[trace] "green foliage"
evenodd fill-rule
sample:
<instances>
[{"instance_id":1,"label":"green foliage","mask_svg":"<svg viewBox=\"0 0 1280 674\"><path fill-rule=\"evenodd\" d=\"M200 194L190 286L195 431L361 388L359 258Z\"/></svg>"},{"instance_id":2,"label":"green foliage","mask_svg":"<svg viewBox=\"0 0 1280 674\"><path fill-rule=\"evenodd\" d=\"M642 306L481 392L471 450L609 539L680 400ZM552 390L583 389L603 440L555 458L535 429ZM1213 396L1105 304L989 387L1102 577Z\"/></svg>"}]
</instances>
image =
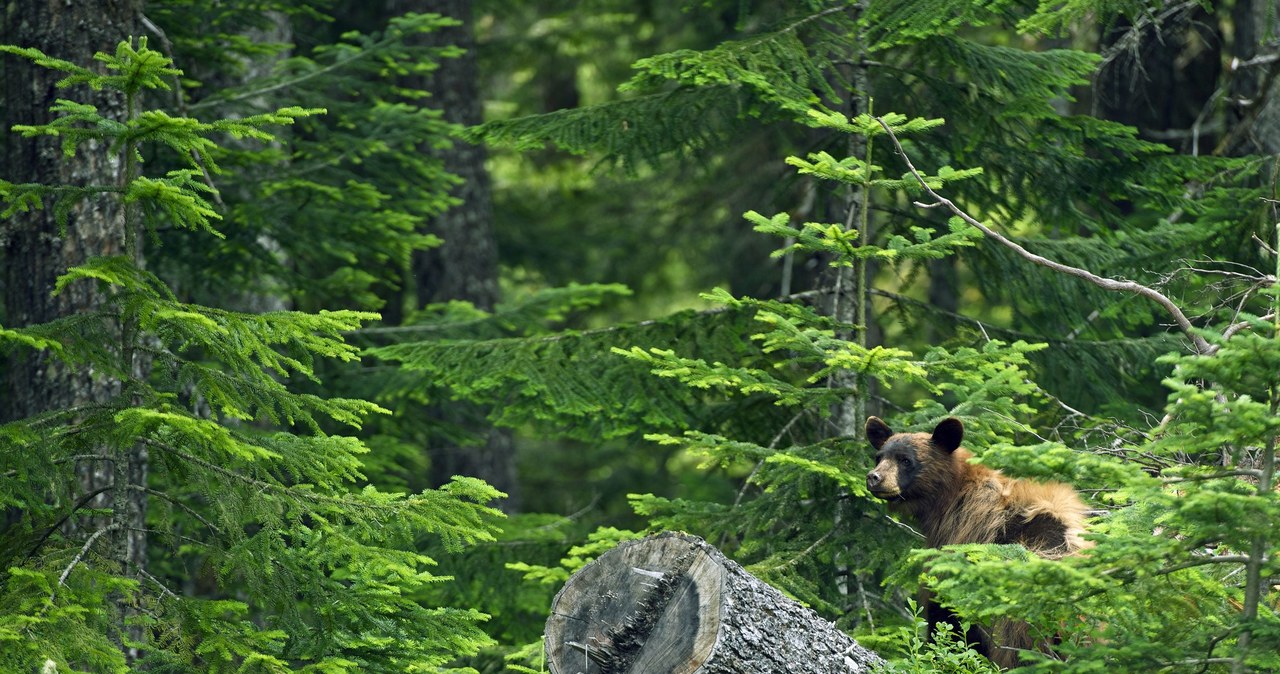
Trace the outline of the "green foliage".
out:
<instances>
[{"instance_id":1,"label":"green foliage","mask_svg":"<svg viewBox=\"0 0 1280 674\"><path fill-rule=\"evenodd\" d=\"M585 360L599 373L601 347L688 389L631 405L572 405L595 431L621 416L620 438L642 432L708 477L731 476L744 486L728 498L638 492L630 500L653 528L680 528L704 535L769 581L861 633L896 610L921 577L968 619L1022 616L1039 634L1061 632L1067 662L1036 661L1042 671L1214 670L1234 659L1263 671L1273 667L1274 611L1243 619L1241 577L1266 578L1275 563L1263 563L1274 507L1250 473L1213 465L1225 456L1238 466L1270 452L1269 377L1275 370L1263 346L1216 353L1257 375L1234 396L1209 371L1156 356L1183 348L1156 309L1033 265L954 221L912 207L920 192L871 116L848 118L841 96L891 92L902 116L884 117L930 185L1038 254L1096 272L1156 284L1208 321L1228 298L1250 298L1244 313L1265 314L1247 281L1217 287L1180 269L1170 250L1257 265L1257 255L1239 244L1274 219L1257 206L1268 190L1259 160L1180 156L1116 122L1064 112L1101 63L1100 56L1073 49L1046 49L1010 29L1054 31L1089 14L1147 20L1151 10L1131 3L966 3L930 1L871 3L860 17L844 3L806 3L807 18L763 21L741 7L735 31L640 60L621 100L487 123L471 137L524 150L546 146L681 181L726 167L737 189L710 190L691 199L722 203L760 232L778 237L774 258L833 269L875 287L878 327L833 320L827 300L845 289L820 286L795 298L764 300L774 290L718 290L702 296L753 322L741 331L753 348L726 352L672 331L660 342L573 341L574 349L517 351L517 342L492 344L513 357L472 388L462 370L481 350L466 351L432 374L459 379L458 390L491 398L527 387L522 410L556 388L547 361ZM850 399L882 409L898 430L927 430L948 413L962 417L978 460L1014 475L1067 481L1081 488L1099 510L1090 527L1097 546L1081 558L1049 563L1016 548L963 547L905 556L915 541L862 494L868 452L857 439L831 435L832 408ZM922 648L918 634L895 669L984 671L971 654ZM572 232L579 191L602 186L617 193L631 185L569 173L575 201L538 211ZM950 289L964 316L943 312L916 298ZM1181 366L1167 409L1149 384ZM719 256L739 245L742 230L727 227L711 249ZM672 395L724 414L678 414ZM512 199L520 205L557 190L551 180ZM565 576L552 565L519 567L544 581ZM560 434L555 413L540 411L541 429ZM818 185L814 205L796 197L811 178ZM772 170L781 153L802 180ZM675 157L696 165L701 174L659 162ZM608 386L588 393L612 403L618 390ZM419 351L414 361L436 363L442 351ZM642 217L627 231L660 232ZM943 278L934 263L955 269L955 278ZM1259 561L1252 573L1240 565L1244 556ZM1169 425L1147 428L1167 411ZM743 424L742 412L768 413ZM865 64L866 82L849 78Z\"/></svg>"},{"instance_id":2,"label":"green foliage","mask_svg":"<svg viewBox=\"0 0 1280 674\"><path fill-rule=\"evenodd\" d=\"M259 118L271 100L288 99L304 109L324 109L327 113L297 120L292 133L278 135L272 144L226 143L199 156L228 170L216 176L226 238L215 245L193 245L190 239L161 232L161 243L176 254L160 259L165 276L180 279L187 295L200 299L225 297L229 279L235 289L249 297L286 293L295 305L311 310L336 306L358 309L381 309L387 302L403 304L404 276L411 253L440 243L419 226L457 202L447 192L458 183L430 149L451 144L457 128L443 121L441 111L426 107L427 93L402 81L432 73L440 60L458 56L457 48L423 46L423 35L457 23L437 14L408 14L390 19L379 31L344 31L332 41L293 48L287 58L268 45L245 43L243 35L228 36L228 53L212 56L199 18L215 24L245 20L261 12L268 27L284 14L266 14L260 3L228 11L162 2L161 17L175 11L174 24L167 26L176 54L202 67L181 81L179 110L239 120ZM197 269L214 265L237 272L215 284L205 275L190 273L190 260ZM310 10L316 16L295 18L301 28L308 19L324 25L334 22ZM243 61L214 69L209 66L236 55ZM279 12L298 13L300 8L282 7ZM236 73L251 64L256 72Z\"/></svg>"},{"instance_id":3,"label":"green foliage","mask_svg":"<svg viewBox=\"0 0 1280 674\"><path fill-rule=\"evenodd\" d=\"M706 51L678 50L636 61L633 66L639 73L618 89L623 92L652 90L666 80L692 87L705 88L722 86L750 91L749 100L758 100L766 106L795 115L800 115L824 96L837 97L825 76L830 68L830 50L837 51L847 40L836 31L842 24L836 21L824 26L824 20L836 12L829 9L805 16L742 40L727 40ZM749 107L747 112L760 115L760 110Z\"/></svg>"},{"instance_id":4,"label":"green foliage","mask_svg":"<svg viewBox=\"0 0 1280 674\"><path fill-rule=\"evenodd\" d=\"M656 163L667 154L690 154L728 136L744 106L729 86L706 90L677 89L670 92L650 94L580 109L567 109L535 117L493 121L469 130L466 135L470 141L509 146L524 151L542 148L549 143L574 154L599 153L621 165L633 168L642 163Z\"/></svg>"},{"instance_id":5,"label":"green foliage","mask_svg":"<svg viewBox=\"0 0 1280 674\"><path fill-rule=\"evenodd\" d=\"M655 528L693 531L734 554L753 573L821 611L857 620L849 605L859 595L867 602L865 584L875 584L897 566L907 540L896 534L898 524L882 516L865 489L864 473L871 454L851 437L828 437L823 427L830 410L871 382L882 388L913 386L957 402L948 407L936 401L922 402L915 412L898 420L910 430L928 426L949 413L964 418L978 443L1022 430L1013 420L1035 411L1028 403L1041 394L1027 376L1028 356L1044 346L990 340L981 347L933 347L919 354L885 345L869 346L817 308L800 302L739 298L720 289L704 297L755 317L751 339L760 346L750 360L724 361L685 356L673 349L632 347L614 352L644 364L656 375L726 399L761 399L788 410L769 426L730 433L693 429L678 433L650 433L648 440L678 448L700 461L700 468L747 475L733 504L644 494L631 496L633 506ZM972 234L958 228L943 237L921 236L915 245L901 246L892 237L883 245L858 243L857 235L837 226L810 225L804 230L789 228L785 215L772 218L747 213L759 230L789 238L788 251L821 254L833 268L850 267L855 260L875 259L890 265L943 256L974 241ZM829 160L830 171L811 171L805 162L793 161L802 171L829 179L870 185L878 167L858 160ZM894 116L890 128L924 130L936 125ZM841 123L846 129L882 129L868 117ZM832 383L841 372L854 374L855 388L842 388ZM884 181L875 186L903 188L903 182ZM858 543L867 539L883 542L875 547ZM857 595L839 587L862 586ZM820 121L834 125L839 121L823 115ZM952 655L973 663L972 656Z\"/></svg>"},{"instance_id":6,"label":"green foliage","mask_svg":"<svg viewBox=\"0 0 1280 674\"><path fill-rule=\"evenodd\" d=\"M734 136L742 128L742 118L801 120L822 95L835 96L828 79L833 69L832 60L849 49L852 23L842 8L828 8L778 20L772 27L739 41L729 40L707 50L681 49L636 61L633 66L639 72L618 88L629 98L516 119L490 121L468 132L469 139L529 150L551 143L568 152L594 155L633 171L642 164L656 165L669 156L690 156Z\"/></svg>"},{"instance_id":7,"label":"green foliage","mask_svg":"<svg viewBox=\"0 0 1280 674\"><path fill-rule=\"evenodd\" d=\"M526 579L545 584L562 584L573 574L602 554L612 549L622 542L629 540L636 540L643 537L642 533L620 530L610 527L602 527L589 534L585 543L571 547L557 567L531 565L521 562L516 562L506 565L509 569L523 573Z\"/></svg>"},{"instance_id":8,"label":"green foliage","mask_svg":"<svg viewBox=\"0 0 1280 674\"><path fill-rule=\"evenodd\" d=\"M459 317L425 315L421 324L391 333L367 332L371 336L402 336L398 343L371 349L369 353L382 360L399 363L406 375L383 390L388 399L430 400L442 395L487 403L503 403L493 410L493 422L508 426L537 424L572 437L591 439L620 437L655 426L682 427L707 414L698 395L650 378L645 370L608 353L618 345L639 343L668 344L676 335L702 345L709 353L737 354L743 350L741 339L747 317L741 312L727 311L697 316L690 312L638 325L550 334L529 320L531 306L545 317L553 317L595 295L600 288L582 287L551 291L567 303L548 303L544 292L524 302L500 306L491 317L477 314Z\"/></svg>"},{"instance_id":9,"label":"green foliage","mask_svg":"<svg viewBox=\"0 0 1280 674\"><path fill-rule=\"evenodd\" d=\"M182 298L123 258L85 264L66 283L103 284L112 298L102 314L0 332L0 343L85 365L130 385L105 409L59 411L3 428L4 440L34 453L52 432L59 452L39 470L17 468L3 503L41 507L31 544L75 503L34 498L16 486L58 475L70 492L66 461L98 451L69 427L109 435L119 448L145 437L155 445L154 488L181 499L152 504L179 552L160 579L209 578L215 589L250 580L264 593L297 587L287 601L179 600L107 571L95 547L56 593L58 573L80 547L51 536L61 553L38 574L23 566L6 578L32 607L54 595L38 627L52 655L71 642L115 664L118 651L98 638L114 593L164 608L160 616L181 615L201 643L174 646L209 663L335 671L374 667L349 654L302 663L283 659L342 647L370 653L472 651L480 643L471 612L416 614L424 601L493 609L492 635L523 644L536 628L547 586L631 532L603 528L588 546L575 547L610 505L579 521L535 514L514 522L496 542L476 533L486 531L472 505L493 495L467 480L420 498L351 490L367 473L402 488L421 483L425 438L466 439L464 425L396 417L458 400L493 404L492 421L521 431L521 453L543 473L555 474L554 491L632 493L629 528L682 528L707 536L749 569L898 657L891 671L989 671L952 639L926 646L903 597L923 579L969 619L988 620L1008 613L1062 634L1067 663L1039 661L1042 671L1224 670L1233 658L1258 670L1276 669L1274 494L1262 488L1260 461L1273 453L1271 309L1253 295L1252 281L1212 283L1181 271L1170 250L1259 265L1249 237L1274 221L1257 198L1271 194L1260 159L1179 156L1134 129L1065 110L1101 59L1074 49L1043 49L1012 29L1055 32L1091 14L1147 19L1151 10L1136 3L805 2L781 8L704 2L668 25L611 1L582 18L560 8L514 4L486 25L522 22L526 40L494 41L484 57L524 61L504 75L518 95L556 106L547 80L566 75L587 105L539 115L496 101L499 119L465 132L467 138L539 153L499 160L500 211L505 213L508 284L519 290L581 278L587 284L531 293L487 313L459 304L429 308L402 327L361 327L370 315L218 311L192 301L244 279L247 293L288 294L301 306L377 307L394 299L408 253L435 241L414 226L449 205L449 181L426 151L454 131L387 74L423 73L452 50L409 47L410 38L446 22L435 16L410 16L384 29L283 46L225 33L248 26L271 27L223 4L156 2L176 49L206 73L158 74L179 81L177 115L141 112L125 143L148 143L139 158L175 170L131 179L127 196L173 256L155 260L161 278L182 278ZM899 430L929 430L941 417L964 419L978 461L1026 477L1060 479L1079 486L1100 508L1091 525L1096 547L1080 559L1046 563L1017 548L962 547L911 554L909 530L864 496L865 442L833 433L834 407L870 404ZM930 184L1037 253L1111 276L1157 283L1208 323L1246 323L1213 357L1155 359L1183 347L1163 316L1135 301L1028 264L959 222L914 208L918 185L867 114L848 118L842 99L875 93L904 113L882 115ZM638 298L664 308L647 290L675 287L724 287L701 296L714 308L599 329L585 315L626 294L609 281L644 275ZM270 93L300 103L293 132L270 143L198 144L231 128L200 127L186 112L238 120L273 114ZM814 287L822 269L873 288L873 319L837 320L829 313L846 288ZM86 193L80 187L4 185L7 216L47 205L60 210ZM341 337L374 344L381 365L343 371L344 387L362 391L332 400L324 363L353 355ZM137 381L115 351L119 326L134 323L156 366L145 382ZM74 101L62 104L61 138L130 123ZM819 270L782 293L761 259ZM225 85L228 73L247 69L250 58L278 59L267 78ZM511 653L511 670L542 671L541 643ZM269 2L254 7L325 20L316 8ZM181 273L192 260L231 262L217 275ZM435 529L446 555L421 551L418 533ZM426 642L398 630L411 622L440 626ZM953 291L961 312L937 311L933 291ZM1147 384L1168 375L1173 393L1165 407ZM282 555L288 568L241 569L266 555ZM208 553L209 530L240 542ZM644 53L632 72L609 80L631 53ZM372 447L333 432L361 426ZM368 596L387 596L397 612L392 620ZM215 229L226 238L191 237L186 229ZM475 539L465 558L444 547Z\"/></svg>"},{"instance_id":10,"label":"green foliage","mask_svg":"<svg viewBox=\"0 0 1280 674\"><path fill-rule=\"evenodd\" d=\"M965 617L979 623L1016 615L1040 635L1060 634L1065 662L1026 654L1039 672L1275 670L1275 546L1273 328L1257 289L1269 284L1250 234L1271 241L1267 159L1180 155L1117 122L1068 112L1104 60L1078 49L1046 49L1027 35L1057 32L1093 14L1104 31L1117 18L1160 29L1152 8L1133 3L877 2L856 10L843 3L806 3L807 19L764 20L740 6L734 31L642 59L621 100L485 124L472 137L523 149L553 146L591 159L688 179L691 173L658 161L680 157L709 174L722 165L748 188L708 190L758 231L779 238L775 258L845 275L835 277L874 287L878 316L868 321L832 318L831 304L849 301L848 288L829 283L778 301L767 291L718 290L702 296L756 322L745 330L755 348L727 354L668 335L669 343L608 344L615 354L651 370L656 379L683 383L696 401L727 413L678 418L659 400L647 438L710 476L731 475L744 486L726 498L638 492L630 501L652 528L686 529L707 537L762 577L863 635L868 643L902 642L892 671L990 671L961 648L926 649L917 630L895 627L904 594L922 581ZM917 542L865 496L861 480L870 457L863 443L828 427L849 400L879 409L898 430L926 430L949 413L962 417L977 460L1013 475L1067 481L1090 497L1092 550L1071 559L1047 562L1018 547L965 546L906 554ZM1214 355L1156 357L1186 348L1157 308L1027 262L955 221L913 207L921 192L904 164L907 156L931 187L1037 254L1104 275L1158 286L1205 325L1238 325ZM900 116L883 116L908 156L890 154L876 119L843 112L870 107L869 94L891 95ZM713 250L721 255L736 246L742 231L725 227ZM1211 276L1189 273L1179 255L1203 257ZM560 579L564 571L521 566L541 580ZM934 294L953 299L963 315L936 309ZM782 153L801 181L770 169ZM742 410L773 412L750 426L737 419ZM1173 393L1165 403L1150 384L1166 376ZM738 151L755 143L764 148L744 162ZM552 207L542 211L568 223L572 217ZM618 183L582 180L577 190Z\"/></svg>"},{"instance_id":11,"label":"green foliage","mask_svg":"<svg viewBox=\"0 0 1280 674\"><path fill-rule=\"evenodd\" d=\"M950 624L942 623L932 636L927 633L927 622L921 615L921 610L913 600L908 600L911 622L881 636L862 638L862 643L891 658L880 671L886 674L931 674L937 672L949 672L959 674L985 674L997 672L998 668L969 648L962 635L958 635Z\"/></svg>"},{"instance_id":12,"label":"green foliage","mask_svg":"<svg viewBox=\"0 0 1280 674\"><path fill-rule=\"evenodd\" d=\"M437 561L417 550L420 537L431 536L453 554L465 545L494 539L496 511L486 505L501 494L477 479L460 477L439 489L413 494L386 492L367 484L361 457L369 449L357 438L328 432L332 425L358 430L369 415L387 411L370 402L297 393L292 381L316 378L319 362L357 358L342 336L378 316L358 311L242 313L181 301L159 276L142 269L139 257L95 257L59 277L56 293L93 285L105 298L100 308L45 324L0 330L0 346L56 357L74 370L115 381L107 399L0 425L0 452L11 469L0 477L0 505L19 515L7 530L3 556L4 610L0 612L0 668L33 672L48 659L67 671L198 671L327 672L435 670L489 642L476 625L486 617L475 609L431 608L416 600L426 589L449 579L431 572ZM288 123L317 111L298 108L208 123L130 107L126 119L102 118L93 107L62 101L51 124L21 129L26 134L58 135L68 149L84 153L89 140L124 162L136 162L158 144L174 150L195 168L215 170L216 136L273 141L265 126ZM152 180L131 172L114 193L155 216L126 226L155 228L160 220L210 232L217 214L201 195L213 193L190 169ZM140 44L124 43L114 56L98 55L112 74L100 75L29 50L9 51L72 73L63 84L79 82L132 94L176 74L168 59ZM39 205L48 193L69 200L102 191L99 185L4 186L8 212ZM107 464L114 480L94 493L82 494L78 466ZM152 559L124 555L124 531L145 531ZM178 582L193 577L206 588L191 593ZM106 505L89 507L92 496L110 491ZM140 508L144 523L130 520L130 508Z\"/></svg>"}]
</instances>

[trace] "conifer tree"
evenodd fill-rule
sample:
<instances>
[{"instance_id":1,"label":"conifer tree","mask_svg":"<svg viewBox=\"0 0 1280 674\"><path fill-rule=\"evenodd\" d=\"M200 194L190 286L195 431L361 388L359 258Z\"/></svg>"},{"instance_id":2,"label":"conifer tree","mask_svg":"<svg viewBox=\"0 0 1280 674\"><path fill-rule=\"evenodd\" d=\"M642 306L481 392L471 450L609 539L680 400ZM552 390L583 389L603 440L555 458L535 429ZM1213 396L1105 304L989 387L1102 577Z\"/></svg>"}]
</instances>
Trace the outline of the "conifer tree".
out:
<instances>
[{"instance_id":1,"label":"conifer tree","mask_svg":"<svg viewBox=\"0 0 1280 674\"><path fill-rule=\"evenodd\" d=\"M0 501L11 515L4 531L4 610L0 618L0 662L6 670L128 671L132 668L191 671L398 671L437 668L486 642L473 609L426 608L411 594L444 579L429 572L433 561L416 550L417 538L430 533L450 548L492 537L494 511L484 505L499 493L475 479L459 478L438 490L403 495L361 486L363 443L329 428L358 429L366 417L384 411L373 403L297 392L291 382L315 378L319 361L357 357L341 335L378 316L356 311L242 313L183 301L143 263L143 248L162 226L216 239L223 236L206 175L219 175L218 137L271 143L268 127L291 124L324 111L296 107L208 122L146 107L149 96L181 73L142 40L96 56L106 74L26 48L3 47L5 53L63 73L62 84L113 90L126 101L121 114L73 100L57 101L52 122L17 127L25 137L55 137L65 154L102 152L125 168L119 184L0 183L5 217L18 221L35 209L52 209L65 226L67 213L85 198L103 193L118 201L125 215L122 237L59 276L54 294L96 285L106 298L100 307L37 324L0 326L0 342L7 351L44 355L75 371L91 371L111 382L112 396L86 404L52 409L0 425L6 471L0 480ZM77 464L110 465L109 503L97 508L76 480ZM170 152L183 167L149 175L145 158L158 151ZM127 553L128 534L146 531L153 551L149 558ZM134 492L147 495L145 512L135 514L121 504ZM194 593L183 581L205 586Z\"/></svg>"},{"instance_id":2,"label":"conifer tree","mask_svg":"<svg viewBox=\"0 0 1280 674\"><path fill-rule=\"evenodd\" d=\"M441 239L415 228L454 204L447 191L456 183L437 156L417 151L416 144L445 145L454 126L443 120L441 111L424 104L425 91L395 81L398 76L421 76L458 52L449 46L413 43L416 38L454 23L436 14L393 15L367 31L352 30L350 23L295 2L207 4L157 0L147 10L165 39L163 46L177 62L194 64L168 95L170 109L197 115L240 116L268 112L276 99L328 110L326 114L302 119L268 146L227 144L218 150L220 164L237 169L215 178L228 227L216 245L193 245L186 239L159 232L161 243L175 254L162 257L165 278L172 278L185 298L223 302L233 293L283 296L288 306L310 309L335 306L379 311L402 292L404 270L413 251L437 245ZM281 20L308 39L306 47L254 40L244 30ZM188 271L214 264L231 267L238 273L214 283L205 275ZM252 67L259 76L236 76Z\"/></svg>"}]
</instances>

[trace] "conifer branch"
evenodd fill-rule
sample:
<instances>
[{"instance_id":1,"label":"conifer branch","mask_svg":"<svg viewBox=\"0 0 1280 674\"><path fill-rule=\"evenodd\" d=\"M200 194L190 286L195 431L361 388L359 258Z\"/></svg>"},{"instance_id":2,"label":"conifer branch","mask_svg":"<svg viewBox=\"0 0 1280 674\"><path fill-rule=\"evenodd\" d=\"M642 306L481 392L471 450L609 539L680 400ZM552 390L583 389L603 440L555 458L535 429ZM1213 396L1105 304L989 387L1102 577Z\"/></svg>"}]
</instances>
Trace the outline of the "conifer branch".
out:
<instances>
[{"instance_id":1,"label":"conifer branch","mask_svg":"<svg viewBox=\"0 0 1280 674\"><path fill-rule=\"evenodd\" d=\"M205 184L209 187L212 198L221 210L226 211L226 206L222 199L220 190L217 189L207 165L199 149L193 147L188 151L192 161L201 171ZM145 14L139 12L139 19L143 26L158 37L171 58L176 58L177 52L164 30L151 21ZM173 78L174 82L172 89L175 93L175 102L177 110L180 116L184 117L188 116L188 107L180 74L174 74Z\"/></svg>"},{"instance_id":2,"label":"conifer branch","mask_svg":"<svg viewBox=\"0 0 1280 674\"><path fill-rule=\"evenodd\" d=\"M25 560L31 559L39 550L53 533L53 532L62 527L64 523L91 500L97 496L111 490L114 486L109 484L89 492L83 495L72 508L69 512L48 528L38 541L27 553Z\"/></svg>"},{"instance_id":3,"label":"conifer branch","mask_svg":"<svg viewBox=\"0 0 1280 674\"><path fill-rule=\"evenodd\" d=\"M153 575L149 573L146 569L140 568L138 570L139 574L157 585L165 595L173 599L181 599L181 597L171 590L162 582Z\"/></svg>"},{"instance_id":4,"label":"conifer branch","mask_svg":"<svg viewBox=\"0 0 1280 674\"><path fill-rule=\"evenodd\" d=\"M894 145L896 153L902 158L911 174L924 191L935 201L931 204L917 203L921 207L945 207L968 224L979 230L987 237L996 241L1032 263L1049 268L1060 273L1078 277L1106 290L1135 294L1148 298L1162 307L1175 321L1183 333L1193 344L1197 353L1204 355L1212 353L1213 347L1206 339L1195 332L1194 326L1181 309L1169 298L1153 288L1131 281L1125 281L1099 276L1087 270L1063 264L1030 252L1020 245L982 223L932 188L910 160L893 131L883 119L875 117Z\"/></svg>"},{"instance_id":5,"label":"conifer branch","mask_svg":"<svg viewBox=\"0 0 1280 674\"><path fill-rule=\"evenodd\" d=\"M290 497L315 503L324 503L377 510L394 509L394 506L344 499L308 491L292 489L287 485L263 481L225 468L150 438L141 438L141 442L182 459L194 463L226 477L249 485L265 491L270 491Z\"/></svg>"},{"instance_id":6,"label":"conifer branch","mask_svg":"<svg viewBox=\"0 0 1280 674\"><path fill-rule=\"evenodd\" d=\"M94 532L86 541L80 550L60 575L57 584L51 593L49 599L49 604L54 601L58 588L64 586L67 579L74 569L82 560L95 541L105 534L120 529L121 525L118 523L113 523Z\"/></svg>"},{"instance_id":7,"label":"conifer branch","mask_svg":"<svg viewBox=\"0 0 1280 674\"><path fill-rule=\"evenodd\" d=\"M1165 575L1189 568L1213 564L1246 564L1251 560L1251 556L1247 555L1217 555L1199 558L1186 562L1163 568L1157 571L1157 575Z\"/></svg>"},{"instance_id":8,"label":"conifer branch","mask_svg":"<svg viewBox=\"0 0 1280 674\"><path fill-rule=\"evenodd\" d=\"M87 461L114 461L115 457L105 455L91 454L78 454L53 460L51 463L56 464L71 462Z\"/></svg>"},{"instance_id":9,"label":"conifer branch","mask_svg":"<svg viewBox=\"0 0 1280 674\"><path fill-rule=\"evenodd\" d=\"M159 498L179 508L199 521L213 532L219 534L223 533L218 527L189 506L177 500L165 492L148 488L138 485L129 485L129 490L139 491Z\"/></svg>"}]
</instances>

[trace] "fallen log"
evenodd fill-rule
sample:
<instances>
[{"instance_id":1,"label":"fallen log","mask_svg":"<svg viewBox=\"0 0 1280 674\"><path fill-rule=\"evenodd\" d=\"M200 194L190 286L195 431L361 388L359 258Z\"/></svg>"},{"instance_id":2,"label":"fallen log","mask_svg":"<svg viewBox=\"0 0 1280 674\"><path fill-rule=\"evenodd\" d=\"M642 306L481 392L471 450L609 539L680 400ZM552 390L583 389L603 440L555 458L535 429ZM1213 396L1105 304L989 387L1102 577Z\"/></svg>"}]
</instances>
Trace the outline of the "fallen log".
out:
<instances>
[{"instance_id":1,"label":"fallen log","mask_svg":"<svg viewBox=\"0 0 1280 674\"><path fill-rule=\"evenodd\" d=\"M682 533L662 533L645 539L625 542L575 573L554 600L545 631L547 663L551 674L859 674L872 671L882 660L827 621L752 575L700 538Z\"/></svg>"}]
</instances>

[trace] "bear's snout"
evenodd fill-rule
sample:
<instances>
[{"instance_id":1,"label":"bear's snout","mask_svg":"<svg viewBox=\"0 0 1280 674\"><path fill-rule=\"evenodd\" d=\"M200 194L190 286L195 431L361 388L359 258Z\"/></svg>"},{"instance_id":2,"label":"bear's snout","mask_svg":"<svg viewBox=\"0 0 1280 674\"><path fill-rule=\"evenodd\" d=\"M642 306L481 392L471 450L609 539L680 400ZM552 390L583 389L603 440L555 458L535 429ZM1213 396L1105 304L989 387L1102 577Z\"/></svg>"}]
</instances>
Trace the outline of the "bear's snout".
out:
<instances>
[{"instance_id":1,"label":"bear's snout","mask_svg":"<svg viewBox=\"0 0 1280 674\"><path fill-rule=\"evenodd\" d=\"M892 465L886 466L883 461L867 474L866 479L867 489L874 495L881 498L889 498L899 495L900 487L896 471Z\"/></svg>"}]
</instances>

